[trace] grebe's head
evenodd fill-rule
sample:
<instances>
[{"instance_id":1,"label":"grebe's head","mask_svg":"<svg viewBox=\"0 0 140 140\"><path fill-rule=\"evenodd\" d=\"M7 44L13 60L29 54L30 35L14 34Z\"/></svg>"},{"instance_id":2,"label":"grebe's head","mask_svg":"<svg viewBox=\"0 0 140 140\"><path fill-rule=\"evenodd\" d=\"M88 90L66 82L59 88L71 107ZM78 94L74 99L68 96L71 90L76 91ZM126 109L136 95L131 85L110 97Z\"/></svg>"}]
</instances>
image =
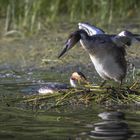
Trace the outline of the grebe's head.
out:
<instances>
[{"instance_id":1,"label":"grebe's head","mask_svg":"<svg viewBox=\"0 0 140 140\"><path fill-rule=\"evenodd\" d=\"M70 78L70 83L72 87L76 87L81 85L88 84L88 82L85 76L82 72L73 72Z\"/></svg>"},{"instance_id":2,"label":"grebe's head","mask_svg":"<svg viewBox=\"0 0 140 140\"><path fill-rule=\"evenodd\" d=\"M64 48L58 57L59 58L62 56L69 50L73 47L74 47L74 46L79 40L83 38L83 39L87 37L88 35L86 31L84 30L78 30L70 34L65 44L65 47Z\"/></svg>"}]
</instances>

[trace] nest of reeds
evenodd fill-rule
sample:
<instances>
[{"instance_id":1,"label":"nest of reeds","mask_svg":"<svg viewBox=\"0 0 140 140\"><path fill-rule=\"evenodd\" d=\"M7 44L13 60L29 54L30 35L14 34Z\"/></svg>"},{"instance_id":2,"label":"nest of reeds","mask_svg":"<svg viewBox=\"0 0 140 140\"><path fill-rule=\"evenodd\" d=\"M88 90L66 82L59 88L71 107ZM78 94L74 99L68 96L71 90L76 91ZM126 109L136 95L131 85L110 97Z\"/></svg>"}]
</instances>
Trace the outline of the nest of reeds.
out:
<instances>
[{"instance_id":1,"label":"nest of reeds","mask_svg":"<svg viewBox=\"0 0 140 140\"><path fill-rule=\"evenodd\" d=\"M57 92L44 95L36 95L24 96L22 103L30 107L44 108L44 107L48 109L48 108L52 108L66 105L83 104L89 104L94 102L95 103L100 104L111 105L116 104L114 105L120 104L118 105L135 104L140 104L140 82L136 82L132 84L134 85L118 88L110 87L102 87L90 85L87 85L81 88L72 89L66 90L57 91Z\"/></svg>"}]
</instances>

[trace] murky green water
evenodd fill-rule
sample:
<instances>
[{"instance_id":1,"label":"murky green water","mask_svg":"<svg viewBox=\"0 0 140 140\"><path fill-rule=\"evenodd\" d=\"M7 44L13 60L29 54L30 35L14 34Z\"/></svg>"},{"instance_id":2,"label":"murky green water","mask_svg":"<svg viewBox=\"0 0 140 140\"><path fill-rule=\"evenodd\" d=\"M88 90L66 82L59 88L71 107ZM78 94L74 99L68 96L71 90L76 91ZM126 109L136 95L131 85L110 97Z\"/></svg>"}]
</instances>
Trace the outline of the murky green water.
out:
<instances>
[{"instance_id":1,"label":"murky green water","mask_svg":"<svg viewBox=\"0 0 140 140\"><path fill-rule=\"evenodd\" d=\"M76 104L70 105L54 108L49 109L46 107L39 109L40 108L29 107L17 101L23 96L21 95L26 95L34 93L42 81L59 81L68 82L67 75L63 74L60 77L57 73L43 71L39 70L29 70L15 71L6 69L1 71L0 78L0 97L1 95L0 104L0 139L5 140L17 140L21 139L46 140L88 140L95 139L118 140L122 139L139 140L140 138L140 114L139 107L135 106L114 106L106 108L106 107L93 104L87 105L81 105ZM107 114L108 111L111 114Z\"/></svg>"}]
</instances>

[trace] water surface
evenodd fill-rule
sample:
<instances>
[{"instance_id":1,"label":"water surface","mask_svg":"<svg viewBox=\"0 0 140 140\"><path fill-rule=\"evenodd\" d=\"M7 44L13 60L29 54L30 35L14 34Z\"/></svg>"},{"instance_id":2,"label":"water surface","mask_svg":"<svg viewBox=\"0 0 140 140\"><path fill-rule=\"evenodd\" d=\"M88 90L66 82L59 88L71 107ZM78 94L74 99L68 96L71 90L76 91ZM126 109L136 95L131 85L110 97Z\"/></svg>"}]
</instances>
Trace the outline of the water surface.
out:
<instances>
[{"instance_id":1,"label":"water surface","mask_svg":"<svg viewBox=\"0 0 140 140\"><path fill-rule=\"evenodd\" d=\"M114 106L106 107L101 105L97 105L93 103L89 104L90 105L78 104L68 105L49 109L47 106L42 108L28 106L20 103L20 99L24 96L28 95L37 94L37 89L42 82L43 81L62 81L68 83L68 78L66 78L67 75L56 76L55 73L51 72L49 73L44 71L38 70L31 71L31 70L14 71L12 70L1 70L0 81L0 94L1 98L0 103L1 104L0 109L0 138L5 140L26 139L32 139L36 140L40 139L55 140L90 140L95 139L118 140L122 139L139 140L140 130L140 114L139 107L131 105L129 106ZM55 75L52 77L48 75Z\"/></svg>"}]
</instances>

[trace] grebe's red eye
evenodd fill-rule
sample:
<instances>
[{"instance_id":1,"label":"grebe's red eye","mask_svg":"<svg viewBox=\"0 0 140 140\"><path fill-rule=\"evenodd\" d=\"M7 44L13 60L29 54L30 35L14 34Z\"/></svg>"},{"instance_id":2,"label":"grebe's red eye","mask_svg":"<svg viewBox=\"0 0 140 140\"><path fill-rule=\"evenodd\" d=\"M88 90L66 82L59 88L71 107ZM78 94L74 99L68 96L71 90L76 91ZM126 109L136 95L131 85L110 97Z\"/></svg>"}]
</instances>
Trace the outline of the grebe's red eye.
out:
<instances>
[{"instance_id":1,"label":"grebe's red eye","mask_svg":"<svg viewBox=\"0 0 140 140\"><path fill-rule=\"evenodd\" d=\"M74 77L71 77L72 80L78 80Z\"/></svg>"}]
</instances>

